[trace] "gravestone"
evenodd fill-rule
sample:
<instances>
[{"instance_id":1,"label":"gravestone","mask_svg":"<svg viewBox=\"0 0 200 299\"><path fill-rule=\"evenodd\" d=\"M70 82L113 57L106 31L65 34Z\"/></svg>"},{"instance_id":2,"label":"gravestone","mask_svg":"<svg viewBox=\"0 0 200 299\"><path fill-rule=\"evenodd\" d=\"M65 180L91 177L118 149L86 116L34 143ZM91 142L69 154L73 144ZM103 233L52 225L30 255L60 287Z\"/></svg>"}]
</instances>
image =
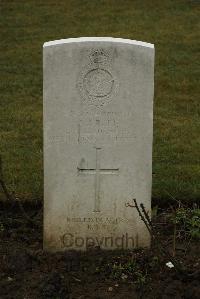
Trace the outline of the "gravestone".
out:
<instances>
[{"instance_id":1,"label":"gravestone","mask_svg":"<svg viewBox=\"0 0 200 299\"><path fill-rule=\"evenodd\" d=\"M136 209L126 206L135 198L138 204L142 202L149 213L151 208L152 147L153 119L154 65L154 46L148 43L118 38L73 38L69 39L48 42L44 44L44 214L44 248L48 250L84 250L88 248L97 247L104 249L128 249L140 246L150 246L150 237L148 231L138 215Z\"/></svg>"}]
</instances>

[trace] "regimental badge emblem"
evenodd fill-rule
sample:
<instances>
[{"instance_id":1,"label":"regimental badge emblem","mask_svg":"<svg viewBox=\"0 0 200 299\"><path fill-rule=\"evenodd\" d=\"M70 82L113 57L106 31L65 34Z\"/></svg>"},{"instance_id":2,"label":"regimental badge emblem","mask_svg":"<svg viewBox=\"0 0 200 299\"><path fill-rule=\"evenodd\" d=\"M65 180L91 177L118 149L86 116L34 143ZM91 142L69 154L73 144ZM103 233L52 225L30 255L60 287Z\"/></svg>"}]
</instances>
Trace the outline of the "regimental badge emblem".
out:
<instances>
[{"instance_id":1,"label":"regimental badge emblem","mask_svg":"<svg viewBox=\"0 0 200 299\"><path fill-rule=\"evenodd\" d=\"M78 88L81 96L85 105L91 105L100 108L109 103L113 98L116 93L118 84L117 85L117 80L113 73L112 66L112 59L111 54L102 49L93 49L89 55L88 59L88 63L83 68L82 72L79 77L78 82Z\"/></svg>"}]
</instances>

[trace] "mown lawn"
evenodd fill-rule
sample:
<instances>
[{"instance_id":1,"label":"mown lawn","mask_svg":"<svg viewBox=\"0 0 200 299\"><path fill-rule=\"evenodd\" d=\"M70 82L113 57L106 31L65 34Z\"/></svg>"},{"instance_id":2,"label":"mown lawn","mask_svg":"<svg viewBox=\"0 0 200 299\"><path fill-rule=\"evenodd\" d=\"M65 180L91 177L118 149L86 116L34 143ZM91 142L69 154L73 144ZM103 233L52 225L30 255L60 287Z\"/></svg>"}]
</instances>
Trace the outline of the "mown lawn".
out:
<instances>
[{"instance_id":1,"label":"mown lawn","mask_svg":"<svg viewBox=\"0 0 200 299\"><path fill-rule=\"evenodd\" d=\"M5 179L10 190L14 190L19 197L28 199L43 198L42 132L42 46L45 41L71 37L88 36L109 36L127 38L150 42L155 44L156 51L155 84L154 133L153 172L153 197L167 202L171 197L184 200L200 200L200 121L198 72L200 68L198 64L199 36L200 29L199 23L200 1L188 0L47 0L2 0L0 4L1 46L1 73L0 122L0 154L3 158Z\"/></svg>"}]
</instances>

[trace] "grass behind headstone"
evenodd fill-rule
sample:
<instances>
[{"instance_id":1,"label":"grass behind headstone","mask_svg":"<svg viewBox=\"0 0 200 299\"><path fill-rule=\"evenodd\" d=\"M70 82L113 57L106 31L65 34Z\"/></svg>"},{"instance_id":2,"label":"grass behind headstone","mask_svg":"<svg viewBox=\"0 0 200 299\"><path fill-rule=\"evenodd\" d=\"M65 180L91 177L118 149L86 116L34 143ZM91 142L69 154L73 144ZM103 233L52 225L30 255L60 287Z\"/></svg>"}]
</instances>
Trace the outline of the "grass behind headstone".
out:
<instances>
[{"instance_id":1,"label":"grass behind headstone","mask_svg":"<svg viewBox=\"0 0 200 299\"><path fill-rule=\"evenodd\" d=\"M33 0L9 1L3 0L1 4L1 82L0 115L0 151L4 164L5 179L10 190L15 190L19 197L29 199L42 198L43 194L42 135L42 45L46 41L64 38L84 36L110 36L134 39L154 43L156 50L155 81L154 130L153 177L153 197L158 199L167 200L172 196L178 199L187 200L196 200L200 198L200 133L199 108L198 59L199 39L198 35L199 5L197 1L169 0L142 0L83 0L37 1Z\"/></svg>"}]
</instances>

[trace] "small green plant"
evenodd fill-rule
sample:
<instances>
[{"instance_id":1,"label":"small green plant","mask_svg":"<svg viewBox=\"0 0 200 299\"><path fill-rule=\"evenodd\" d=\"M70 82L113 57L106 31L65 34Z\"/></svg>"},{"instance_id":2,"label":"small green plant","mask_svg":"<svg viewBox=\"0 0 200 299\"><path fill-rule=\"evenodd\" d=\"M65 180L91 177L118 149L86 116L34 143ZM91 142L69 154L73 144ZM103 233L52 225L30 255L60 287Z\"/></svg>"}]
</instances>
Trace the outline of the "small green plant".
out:
<instances>
[{"instance_id":1,"label":"small green plant","mask_svg":"<svg viewBox=\"0 0 200 299\"><path fill-rule=\"evenodd\" d=\"M114 279L121 280L128 280L133 282L139 286L143 286L147 281L148 274L145 271L145 273L141 270L139 266L135 260L131 260L124 263L121 262L119 263L116 262L112 264L109 264L111 273L110 272L110 277Z\"/></svg>"},{"instance_id":2,"label":"small green plant","mask_svg":"<svg viewBox=\"0 0 200 299\"><path fill-rule=\"evenodd\" d=\"M158 206L157 205L153 207L151 211L151 217L152 219L156 217L158 214Z\"/></svg>"},{"instance_id":3,"label":"small green plant","mask_svg":"<svg viewBox=\"0 0 200 299\"><path fill-rule=\"evenodd\" d=\"M187 237L191 238L200 239L200 209L192 209L181 207L180 207L176 210L175 210L171 218L172 223L176 226L176 230L180 237Z\"/></svg>"},{"instance_id":4,"label":"small green plant","mask_svg":"<svg viewBox=\"0 0 200 299\"><path fill-rule=\"evenodd\" d=\"M156 268L159 264L159 257L155 256L154 256L153 257L149 263L150 268Z\"/></svg>"},{"instance_id":5,"label":"small green plant","mask_svg":"<svg viewBox=\"0 0 200 299\"><path fill-rule=\"evenodd\" d=\"M119 263L115 263L111 265L111 277L115 278L116 279L125 279L131 275L135 270L136 269L135 264L134 262L129 262L122 264L121 262Z\"/></svg>"},{"instance_id":6,"label":"small green plant","mask_svg":"<svg viewBox=\"0 0 200 299\"><path fill-rule=\"evenodd\" d=\"M135 282L141 287L147 282L147 273L143 273L142 271L137 271L135 274L136 278Z\"/></svg>"},{"instance_id":7,"label":"small green plant","mask_svg":"<svg viewBox=\"0 0 200 299\"><path fill-rule=\"evenodd\" d=\"M5 228L3 224L3 223L0 222L0 232L4 232Z\"/></svg>"},{"instance_id":8,"label":"small green plant","mask_svg":"<svg viewBox=\"0 0 200 299\"><path fill-rule=\"evenodd\" d=\"M195 209L193 210L192 210L190 214L191 214L190 217L187 218L187 227L192 238L199 239L200 239L200 209Z\"/></svg>"}]
</instances>

